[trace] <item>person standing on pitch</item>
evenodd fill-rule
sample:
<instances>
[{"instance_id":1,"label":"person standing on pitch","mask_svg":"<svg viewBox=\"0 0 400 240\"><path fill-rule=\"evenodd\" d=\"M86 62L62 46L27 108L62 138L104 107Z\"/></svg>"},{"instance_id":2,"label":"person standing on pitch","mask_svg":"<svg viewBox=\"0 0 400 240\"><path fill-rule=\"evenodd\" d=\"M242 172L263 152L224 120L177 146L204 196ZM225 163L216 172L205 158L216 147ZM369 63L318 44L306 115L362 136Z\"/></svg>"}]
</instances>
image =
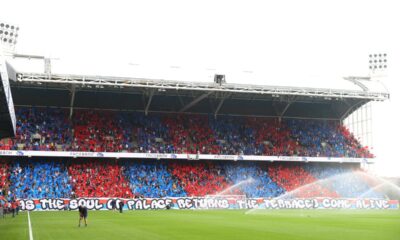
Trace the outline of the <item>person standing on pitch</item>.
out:
<instances>
[{"instance_id":1,"label":"person standing on pitch","mask_svg":"<svg viewBox=\"0 0 400 240\"><path fill-rule=\"evenodd\" d=\"M82 204L78 207L80 217L79 222L78 228L79 226L80 228L81 222L81 220L84 219L85 224L85 228L87 225L87 221L88 211L87 207Z\"/></svg>"},{"instance_id":2,"label":"person standing on pitch","mask_svg":"<svg viewBox=\"0 0 400 240\"><path fill-rule=\"evenodd\" d=\"M119 203L119 210L121 214L123 211L124 203L122 199Z\"/></svg>"},{"instance_id":3,"label":"person standing on pitch","mask_svg":"<svg viewBox=\"0 0 400 240\"><path fill-rule=\"evenodd\" d=\"M12 217L14 218L16 213L17 204L16 201L13 201L11 204Z\"/></svg>"}]
</instances>

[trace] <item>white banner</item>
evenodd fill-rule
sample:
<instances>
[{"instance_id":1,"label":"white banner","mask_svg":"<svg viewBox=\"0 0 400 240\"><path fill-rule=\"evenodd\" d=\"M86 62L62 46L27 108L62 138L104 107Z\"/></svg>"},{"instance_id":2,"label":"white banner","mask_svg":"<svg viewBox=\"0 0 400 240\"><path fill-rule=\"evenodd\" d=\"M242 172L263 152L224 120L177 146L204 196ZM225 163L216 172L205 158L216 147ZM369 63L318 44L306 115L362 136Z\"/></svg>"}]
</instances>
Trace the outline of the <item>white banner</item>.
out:
<instances>
[{"instance_id":1,"label":"white banner","mask_svg":"<svg viewBox=\"0 0 400 240\"><path fill-rule=\"evenodd\" d=\"M146 153L111 152L80 152L58 151L36 151L14 150L0 150L0 156L16 156L39 157L68 157L79 158L83 157L96 158L126 158L149 159L177 159L200 160L217 160L240 161L244 161L248 160L255 161L282 161L305 162L326 162L361 163L374 163L374 158L344 158L322 157L309 157L287 156L270 156L248 155L223 155L201 154L178 154Z\"/></svg>"},{"instance_id":2,"label":"white banner","mask_svg":"<svg viewBox=\"0 0 400 240\"><path fill-rule=\"evenodd\" d=\"M20 205L22 210L76 210L78 206L83 204L90 210L111 210L113 205L119 207L121 202L124 210L146 210L169 209L399 209L399 200L373 199L321 198L299 199L276 199L258 198L238 199L231 197L217 196L219 197L194 197L166 198L145 198L133 199L111 198L89 198L67 199L19 199Z\"/></svg>"}]
</instances>

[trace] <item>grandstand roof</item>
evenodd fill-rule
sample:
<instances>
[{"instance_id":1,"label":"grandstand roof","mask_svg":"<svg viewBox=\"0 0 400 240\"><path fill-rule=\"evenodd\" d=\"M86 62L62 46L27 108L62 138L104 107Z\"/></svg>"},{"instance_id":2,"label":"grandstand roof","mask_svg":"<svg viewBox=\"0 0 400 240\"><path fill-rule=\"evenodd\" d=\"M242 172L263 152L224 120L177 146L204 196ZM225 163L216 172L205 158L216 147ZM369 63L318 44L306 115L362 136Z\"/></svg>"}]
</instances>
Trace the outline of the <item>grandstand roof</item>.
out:
<instances>
[{"instance_id":1,"label":"grandstand roof","mask_svg":"<svg viewBox=\"0 0 400 240\"><path fill-rule=\"evenodd\" d=\"M370 101L383 101L389 98L389 93L373 86L376 83L367 79L361 83L354 77L343 81L345 86L352 86L345 89L338 87L320 88L258 85L226 83L221 85L210 82L192 82L155 79L120 77L60 74L25 73L19 72L16 77L17 81L12 82L12 92L14 97L15 105L52 106L63 107L122 110L152 112L188 112L193 113L241 115L292 118L317 118L341 120L359 107Z\"/></svg>"}]
</instances>

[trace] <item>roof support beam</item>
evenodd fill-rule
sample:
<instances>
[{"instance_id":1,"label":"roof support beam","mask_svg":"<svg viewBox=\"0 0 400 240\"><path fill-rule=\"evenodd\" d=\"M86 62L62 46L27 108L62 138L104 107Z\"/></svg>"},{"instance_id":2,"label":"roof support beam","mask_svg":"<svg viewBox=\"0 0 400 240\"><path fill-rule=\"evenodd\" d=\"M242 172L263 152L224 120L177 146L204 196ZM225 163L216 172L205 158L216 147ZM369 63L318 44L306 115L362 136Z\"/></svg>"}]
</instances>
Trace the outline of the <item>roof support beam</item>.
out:
<instances>
[{"instance_id":1,"label":"roof support beam","mask_svg":"<svg viewBox=\"0 0 400 240\"><path fill-rule=\"evenodd\" d=\"M148 111L153 97L154 96L154 92L155 92L153 88L150 92L150 96L145 108L145 113L146 117L148 115Z\"/></svg>"},{"instance_id":2,"label":"roof support beam","mask_svg":"<svg viewBox=\"0 0 400 240\"><path fill-rule=\"evenodd\" d=\"M232 94L228 94L224 95L222 99L220 101L214 113L214 118L216 118L218 113L220 110L226 98L227 98Z\"/></svg>"},{"instance_id":3,"label":"roof support beam","mask_svg":"<svg viewBox=\"0 0 400 240\"><path fill-rule=\"evenodd\" d=\"M215 119L217 115L224 102L225 98L221 99L217 107L217 108L214 113L214 115Z\"/></svg>"},{"instance_id":4,"label":"roof support beam","mask_svg":"<svg viewBox=\"0 0 400 240\"><path fill-rule=\"evenodd\" d=\"M361 88L362 90L366 92L369 91L368 87L361 82L363 80L369 81L372 80L368 77L345 77L342 79L344 79L351 82Z\"/></svg>"},{"instance_id":5,"label":"roof support beam","mask_svg":"<svg viewBox=\"0 0 400 240\"><path fill-rule=\"evenodd\" d=\"M287 111L292 104L292 103L297 102L295 101L299 98L296 96L289 96L284 100L286 101L282 101L283 99L280 101L282 102L286 102L285 106L282 108L280 108L276 109L276 112L280 120L283 117Z\"/></svg>"},{"instance_id":6,"label":"roof support beam","mask_svg":"<svg viewBox=\"0 0 400 240\"><path fill-rule=\"evenodd\" d=\"M182 107L183 106L185 105L180 95L178 95L178 99Z\"/></svg>"},{"instance_id":7,"label":"roof support beam","mask_svg":"<svg viewBox=\"0 0 400 240\"><path fill-rule=\"evenodd\" d=\"M76 87L75 85L72 85L70 90L71 92L70 107L70 112L69 117L71 120L73 113L73 108L75 99Z\"/></svg>"},{"instance_id":8,"label":"roof support beam","mask_svg":"<svg viewBox=\"0 0 400 240\"><path fill-rule=\"evenodd\" d=\"M279 118L282 118L283 116L286 112L293 102L291 101L287 103L285 107L280 114Z\"/></svg>"},{"instance_id":9,"label":"roof support beam","mask_svg":"<svg viewBox=\"0 0 400 240\"><path fill-rule=\"evenodd\" d=\"M207 92L209 93L205 93L201 95L188 104L182 108L179 112L183 112L187 110L199 102L206 98L214 92Z\"/></svg>"}]
</instances>

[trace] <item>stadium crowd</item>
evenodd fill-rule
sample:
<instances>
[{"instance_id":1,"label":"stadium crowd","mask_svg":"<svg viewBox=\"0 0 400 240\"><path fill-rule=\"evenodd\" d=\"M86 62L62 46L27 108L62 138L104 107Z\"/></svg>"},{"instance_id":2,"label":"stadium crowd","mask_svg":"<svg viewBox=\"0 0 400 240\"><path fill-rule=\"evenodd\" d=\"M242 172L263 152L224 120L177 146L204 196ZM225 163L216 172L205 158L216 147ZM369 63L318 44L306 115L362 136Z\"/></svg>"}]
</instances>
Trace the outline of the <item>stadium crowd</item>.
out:
<instances>
[{"instance_id":1,"label":"stadium crowd","mask_svg":"<svg viewBox=\"0 0 400 240\"><path fill-rule=\"evenodd\" d=\"M125 175L127 180L129 180L129 185L133 192L135 197L145 197L158 198L167 196L172 197L185 197L186 193L182 187L179 181L168 169L167 165L162 163L160 164L152 162L145 161L141 161L132 163L127 161L123 166L125 170Z\"/></svg>"},{"instance_id":2,"label":"stadium crowd","mask_svg":"<svg viewBox=\"0 0 400 240\"><path fill-rule=\"evenodd\" d=\"M94 160L89 161L83 160L73 161L68 167L68 171L70 178L70 183L74 192L70 192L72 196L85 197L114 197L131 198L133 195L128 183L124 176L124 168L115 162L114 161Z\"/></svg>"},{"instance_id":3,"label":"stadium crowd","mask_svg":"<svg viewBox=\"0 0 400 240\"><path fill-rule=\"evenodd\" d=\"M380 184L368 177L361 171L356 167L329 165L323 164L325 165L313 165L312 167L306 166L303 168L318 179L322 179L321 184L331 189L335 189L338 195L341 196L351 198L363 197L372 198L383 198L384 196L378 192L373 189Z\"/></svg>"},{"instance_id":4,"label":"stadium crowd","mask_svg":"<svg viewBox=\"0 0 400 240\"><path fill-rule=\"evenodd\" d=\"M184 189L188 196L203 196L217 194L225 189L229 187L229 183L227 182L223 173L223 169L218 165L211 162L197 162L193 163L187 162L174 162L170 164L170 169L173 175L177 177L181 185Z\"/></svg>"},{"instance_id":5,"label":"stadium crowd","mask_svg":"<svg viewBox=\"0 0 400 240\"><path fill-rule=\"evenodd\" d=\"M72 128L65 111L61 109L49 108L45 109L35 108L18 108L16 112L17 119L16 126L16 137L8 145L12 144L12 149L35 150L53 151L60 150L69 150L72 142L73 136Z\"/></svg>"},{"instance_id":6,"label":"stadium crowd","mask_svg":"<svg viewBox=\"0 0 400 240\"><path fill-rule=\"evenodd\" d=\"M123 145L125 145L124 151L136 152L167 153L175 153L175 148L171 141L171 137L165 124L163 124L158 116L146 116L142 114L138 113L119 113L117 117L118 117L119 125L122 129L124 138L123 139Z\"/></svg>"},{"instance_id":7,"label":"stadium crowd","mask_svg":"<svg viewBox=\"0 0 400 240\"><path fill-rule=\"evenodd\" d=\"M70 196L71 186L69 183L69 176L64 164L59 160L48 161L40 160L35 161L19 161L13 164L13 166L10 170L10 198L24 198L28 199L33 198L65 198Z\"/></svg>"},{"instance_id":8,"label":"stadium crowd","mask_svg":"<svg viewBox=\"0 0 400 240\"><path fill-rule=\"evenodd\" d=\"M272 179L280 186L285 189L286 189L287 193L281 197L294 198L292 197L301 198L324 197L328 197L335 198L340 196L336 191L329 188L320 183L314 176L304 169L304 167L297 164L277 164L276 166L268 169L268 171ZM323 171L325 169L320 169Z\"/></svg>"},{"instance_id":9,"label":"stadium crowd","mask_svg":"<svg viewBox=\"0 0 400 240\"><path fill-rule=\"evenodd\" d=\"M363 147L345 127L336 122L328 121L294 120L284 120L260 118L219 116L217 119L212 116L179 114L175 115L163 114L149 116L139 113L131 113L104 111L77 110L70 121L67 112L61 109L47 108L18 108L17 113L17 134L15 138L0 141L0 149L7 150L81 151L102 152L132 152L210 154L296 156L331 157L373 157L367 147Z\"/></svg>"},{"instance_id":10,"label":"stadium crowd","mask_svg":"<svg viewBox=\"0 0 400 240\"><path fill-rule=\"evenodd\" d=\"M9 186L9 177L10 175L9 166L8 164L4 162L0 162L0 197L8 194Z\"/></svg>"},{"instance_id":11,"label":"stadium crowd","mask_svg":"<svg viewBox=\"0 0 400 240\"><path fill-rule=\"evenodd\" d=\"M206 116L196 115L182 115L174 116L168 115L163 118L164 123L169 130L169 133L172 138L172 143L175 148L175 153L188 153L193 154L197 153L210 154L216 154L220 153L218 145L216 144L216 140L214 135L208 124L208 119Z\"/></svg>"},{"instance_id":12,"label":"stadium crowd","mask_svg":"<svg viewBox=\"0 0 400 240\"><path fill-rule=\"evenodd\" d=\"M219 154L235 155L261 155L262 153L256 145L254 133L254 129L250 128L247 124L245 118L234 118L222 116L217 119L210 117L209 120L211 128L213 131L219 147L220 149Z\"/></svg>"},{"instance_id":13,"label":"stadium crowd","mask_svg":"<svg viewBox=\"0 0 400 240\"><path fill-rule=\"evenodd\" d=\"M233 186L237 186L238 191L235 191L235 187L232 191L225 191L224 194L242 194L248 197L255 197L262 196L268 198L272 198L277 197L285 192L285 189L281 187L275 182L271 178L268 172L268 168L265 164L259 163L239 163L235 164L229 164L224 167L226 178Z\"/></svg>"},{"instance_id":14,"label":"stadium crowd","mask_svg":"<svg viewBox=\"0 0 400 240\"><path fill-rule=\"evenodd\" d=\"M245 195L249 197L263 197L267 198L284 197L290 198L331 197L372 197L381 198L385 196L371 189L377 184L367 180L357 167L336 164L286 163L206 161L154 160L66 159L19 159L11 161L0 160L1 196L11 201L17 198L33 199L38 198L110 197L131 198L149 197L154 198L217 195Z\"/></svg>"}]
</instances>

